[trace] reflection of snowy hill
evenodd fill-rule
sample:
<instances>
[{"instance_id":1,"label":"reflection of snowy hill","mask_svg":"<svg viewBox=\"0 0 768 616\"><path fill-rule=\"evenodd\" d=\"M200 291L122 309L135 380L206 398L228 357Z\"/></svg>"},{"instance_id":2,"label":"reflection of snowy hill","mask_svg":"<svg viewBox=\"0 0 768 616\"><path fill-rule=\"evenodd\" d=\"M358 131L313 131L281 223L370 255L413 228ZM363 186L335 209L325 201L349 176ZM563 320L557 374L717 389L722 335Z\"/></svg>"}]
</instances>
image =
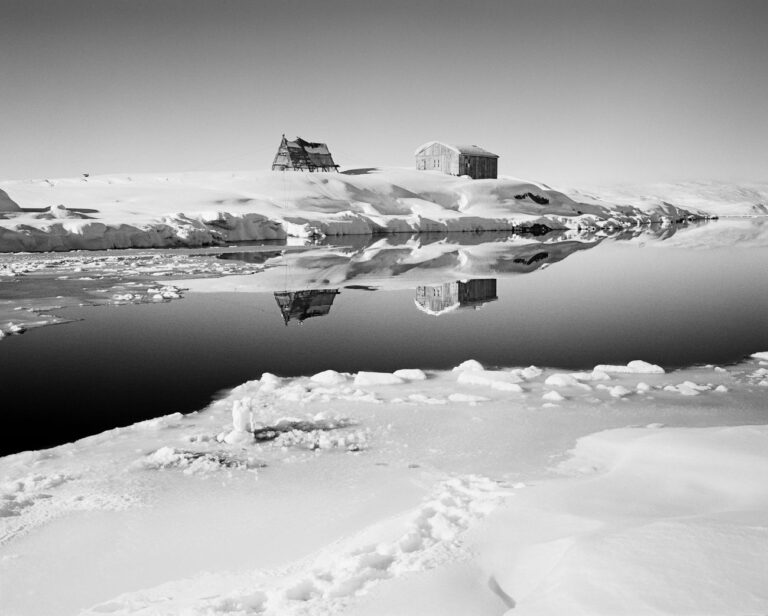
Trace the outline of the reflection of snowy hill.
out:
<instances>
[{"instance_id":1,"label":"reflection of snowy hill","mask_svg":"<svg viewBox=\"0 0 768 616\"><path fill-rule=\"evenodd\" d=\"M575 252L592 248L601 242L605 237L576 240L537 239L530 237L511 236L503 240L489 241L476 244L465 244L461 241L465 234L453 234L437 241L426 242L418 234L403 242L400 236L385 238L361 248L337 247L319 247L310 251L290 252L267 259L264 264L265 269L256 275L237 275L220 278L194 279L182 281L183 286L198 291L268 291L285 288L286 284L293 289L304 289L344 286L352 282L374 284L380 289L412 288L415 284L438 284L446 281L482 277L492 274L511 274L532 272L542 267L562 260ZM236 256L248 260L249 253L225 253L223 257Z\"/></svg>"},{"instance_id":2,"label":"reflection of snowy hill","mask_svg":"<svg viewBox=\"0 0 768 616\"><path fill-rule=\"evenodd\" d=\"M559 192L516 179L476 180L405 169L371 170L350 174L261 172L122 175L67 179L4 182L2 187L24 211L7 215L0 229L0 251L89 249L176 246L194 246L246 240L400 232L500 230L507 231L536 228L563 229L620 227L687 218L701 213L660 203L642 203L642 207L577 202ZM61 217L39 216L43 208L58 207ZM88 212L87 220L64 216L73 209Z\"/></svg>"}]
</instances>

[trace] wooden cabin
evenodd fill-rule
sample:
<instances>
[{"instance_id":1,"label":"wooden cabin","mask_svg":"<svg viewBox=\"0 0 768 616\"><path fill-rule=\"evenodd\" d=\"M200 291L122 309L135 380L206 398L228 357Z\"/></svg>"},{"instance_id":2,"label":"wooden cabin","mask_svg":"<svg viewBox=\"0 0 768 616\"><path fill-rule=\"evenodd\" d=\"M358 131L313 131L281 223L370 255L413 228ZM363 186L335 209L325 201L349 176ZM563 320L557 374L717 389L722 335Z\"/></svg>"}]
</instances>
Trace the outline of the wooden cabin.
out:
<instances>
[{"instance_id":1,"label":"wooden cabin","mask_svg":"<svg viewBox=\"0 0 768 616\"><path fill-rule=\"evenodd\" d=\"M282 171L289 170L313 172L323 172L338 171L339 166L334 161L326 143L309 142L299 137L292 141L287 140L284 134L272 166L272 171Z\"/></svg>"},{"instance_id":2,"label":"wooden cabin","mask_svg":"<svg viewBox=\"0 0 768 616\"><path fill-rule=\"evenodd\" d=\"M436 141L431 141L420 146L415 153L417 169L438 171L451 175L467 175L475 179L497 178L497 164L499 156L474 145L451 145Z\"/></svg>"}]
</instances>

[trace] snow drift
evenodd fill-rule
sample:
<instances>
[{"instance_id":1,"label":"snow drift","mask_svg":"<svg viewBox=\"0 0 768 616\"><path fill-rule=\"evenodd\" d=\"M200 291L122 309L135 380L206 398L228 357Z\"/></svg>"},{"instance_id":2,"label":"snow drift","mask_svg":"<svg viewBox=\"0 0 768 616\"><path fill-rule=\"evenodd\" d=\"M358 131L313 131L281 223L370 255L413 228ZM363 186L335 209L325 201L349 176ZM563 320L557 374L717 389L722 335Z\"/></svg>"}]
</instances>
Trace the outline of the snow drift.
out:
<instances>
[{"instance_id":1,"label":"snow drift","mask_svg":"<svg viewBox=\"0 0 768 616\"><path fill-rule=\"evenodd\" d=\"M575 199L582 199L596 204L611 203L625 203L642 209L673 204L678 207L699 209L720 217L752 217L768 215L768 184L761 182L752 182L737 184L714 181L688 181L686 182L667 182L647 184L625 184L591 187L587 189L579 187L569 191Z\"/></svg>"},{"instance_id":2,"label":"snow drift","mask_svg":"<svg viewBox=\"0 0 768 616\"><path fill-rule=\"evenodd\" d=\"M0 212L10 212L19 211L21 207L11 199L5 191L0 190Z\"/></svg>"}]
</instances>

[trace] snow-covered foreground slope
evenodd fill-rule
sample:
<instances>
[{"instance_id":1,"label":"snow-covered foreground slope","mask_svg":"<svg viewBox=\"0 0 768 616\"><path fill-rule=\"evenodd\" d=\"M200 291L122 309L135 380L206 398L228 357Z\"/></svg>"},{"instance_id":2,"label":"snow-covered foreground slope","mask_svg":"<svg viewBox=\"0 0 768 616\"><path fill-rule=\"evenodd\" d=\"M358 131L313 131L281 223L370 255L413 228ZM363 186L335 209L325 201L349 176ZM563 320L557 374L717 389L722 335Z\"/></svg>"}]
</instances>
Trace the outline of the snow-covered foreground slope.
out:
<instances>
[{"instance_id":1,"label":"snow-covered foreground slope","mask_svg":"<svg viewBox=\"0 0 768 616\"><path fill-rule=\"evenodd\" d=\"M369 170L312 174L272 172L204 173L102 176L83 178L2 182L0 186L23 210L4 212L0 221L0 251L29 251L209 245L237 241L352 234L437 231L518 230L544 226L551 229L620 227L706 216L694 208L684 209L664 203L635 205L580 203L562 193L533 183L514 179L474 180L406 169Z\"/></svg>"},{"instance_id":2,"label":"snow-covered foreground slope","mask_svg":"<svg viewBox=\"0 0 768 616\"><path fill-rule=\"evenodd\" d=\"M269 374L240 386L199 414L169 416L118 429L46 451L23 453L0 459L0 611L4 614L420 614L543 614L708 614L759 613L768 610L765 552L768 547L768 428L764 424L768 373L768 352L733 366L692 368L670 373L640 361L573 374L536 368L486 369L471 360L451 371L341 374L333 371L286 380Z\"/></svg>"}]
</instances>

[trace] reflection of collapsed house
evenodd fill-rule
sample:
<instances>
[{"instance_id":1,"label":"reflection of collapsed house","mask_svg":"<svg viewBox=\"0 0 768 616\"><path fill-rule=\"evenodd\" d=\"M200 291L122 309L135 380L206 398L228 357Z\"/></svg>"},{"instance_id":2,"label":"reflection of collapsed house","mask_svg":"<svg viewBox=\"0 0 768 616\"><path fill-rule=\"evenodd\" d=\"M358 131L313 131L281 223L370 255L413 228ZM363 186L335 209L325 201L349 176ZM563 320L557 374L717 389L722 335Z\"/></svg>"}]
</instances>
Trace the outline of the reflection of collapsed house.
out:
<instances>
[{"instance_id":1,"label":"reflection of collapsed house","mask_svg":"<svg viewBox=\"0 0 768 616\"><path fill-rule=\"evenodd\" d=\"M472 279L470 280L445 283L438 285L426 285L417 287L417 292L415 302L418 308L425 313L437 316L462 308L472 307L476 309L488 302L498 299L496 292L496 279Z\"/></svg>"},{"instance_id":2,"label":"reflection of collapsed house","mask_svg":"<svg viewBox=\"0 0 768 616\"><path fill-rule=\"evenodd\" d=\"M340 293L337 288L328 290L306 290L290 292L275 292L274 296L281 311L286 325L293 319L301 323L307 318L328 315L336 295Z\"/></svg>"}]
</instances>

